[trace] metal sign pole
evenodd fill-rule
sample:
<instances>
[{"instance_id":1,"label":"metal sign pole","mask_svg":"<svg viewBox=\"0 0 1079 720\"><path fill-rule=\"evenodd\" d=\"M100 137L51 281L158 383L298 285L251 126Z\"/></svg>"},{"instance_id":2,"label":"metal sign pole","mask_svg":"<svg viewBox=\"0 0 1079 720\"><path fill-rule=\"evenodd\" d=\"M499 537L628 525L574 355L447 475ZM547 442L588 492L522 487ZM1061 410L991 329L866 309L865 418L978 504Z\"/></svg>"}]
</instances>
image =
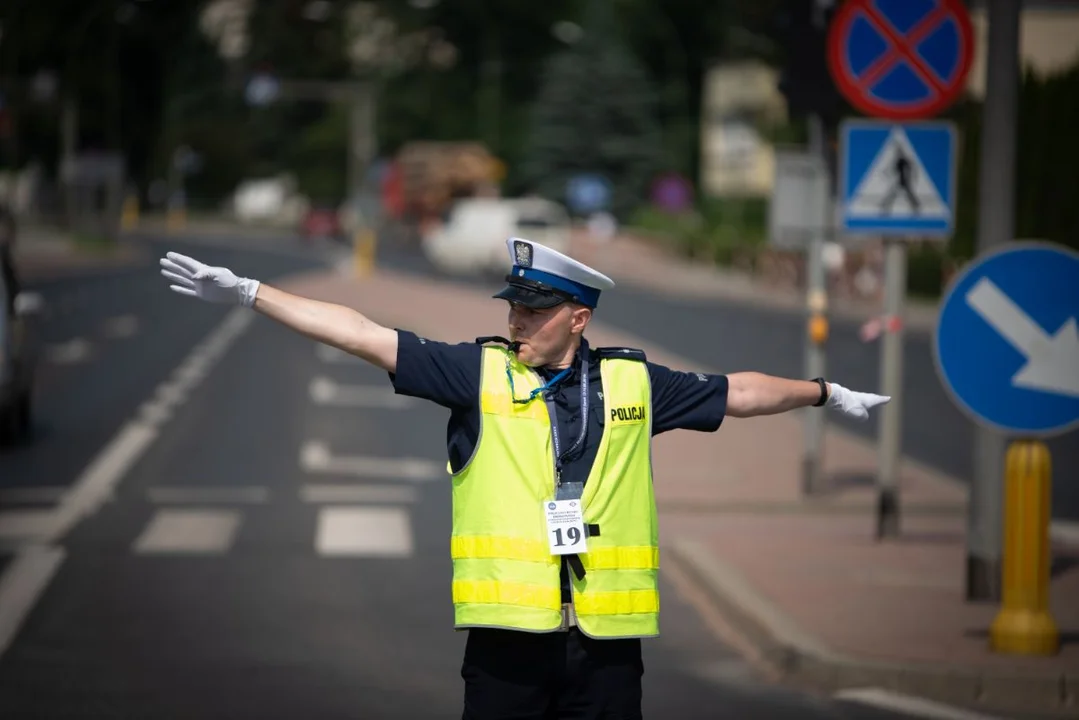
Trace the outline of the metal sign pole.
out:
<instances>
[{"instance_id":1,"label":"metal sign pole","mask_svg":"<svg viewBox=\"0 0 1079 720\"><path fill-rule=\"evenodd\" d=\"M891 326L893 317L901 321L884 331L881 341L880 368L881 393L893 399L881 408L878 449L877 539L899 536L899 514L898 481L901 446L903 351L903 336L902 319L907 279L907 251L905 238L888 237L885 241L885 326Z\"/></svg>"},{"instance_id":2,"label":"metal sign pole","mask_svg":"<svg viewBox=\"0 0 1079 720\"><path fill-rule=\"evenodd\" d=\"M1016 111L1019 83L1018 52L1019 0L989 0L986 96L984 107L979 188L978 249L979 255L1012 240L1014 231L1014 177L1016 142ZM974 475L969 499L967 540L966 595L968 600L997 601L1001 595L1002 507L1005 436L979 425L975 438Z\"/></svg>"}]
</instances>

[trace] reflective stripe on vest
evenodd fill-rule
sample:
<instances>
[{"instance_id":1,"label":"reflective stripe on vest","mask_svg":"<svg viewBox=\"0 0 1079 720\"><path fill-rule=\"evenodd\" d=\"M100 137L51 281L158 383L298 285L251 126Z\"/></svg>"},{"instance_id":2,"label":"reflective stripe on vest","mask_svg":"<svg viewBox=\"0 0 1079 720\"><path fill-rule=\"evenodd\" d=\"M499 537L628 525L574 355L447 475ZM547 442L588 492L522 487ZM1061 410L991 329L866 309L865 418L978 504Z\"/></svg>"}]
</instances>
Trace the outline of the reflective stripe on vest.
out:
<instances>
[{"instance_id":1,"label":"reflective stripe on vest","mask_svg":"<svg viewBox=\"0 0 1079 720\"><path fill-rule=\"evenodd\" d=\"M542 396L526 404L512 403L506 371L508 361L518 398L541 384L537 375L501 347L484 347L480 404L482 412L480 438L472 458L453 478L453 597L456 627L488 626L550 632L561 625L560 559L549 552L542 505L554 496L554 466L547 409ZM646 364L635 360L603 359L600 364L604 402L601 442L581 500L586 524L599 524L602 534L588 538L588 552L579 556L587 572L582 580L571 576L578 628L593 637L638 637L658 635L658 534L651 474L651 400Z\"/></svg>"}]
</instances>

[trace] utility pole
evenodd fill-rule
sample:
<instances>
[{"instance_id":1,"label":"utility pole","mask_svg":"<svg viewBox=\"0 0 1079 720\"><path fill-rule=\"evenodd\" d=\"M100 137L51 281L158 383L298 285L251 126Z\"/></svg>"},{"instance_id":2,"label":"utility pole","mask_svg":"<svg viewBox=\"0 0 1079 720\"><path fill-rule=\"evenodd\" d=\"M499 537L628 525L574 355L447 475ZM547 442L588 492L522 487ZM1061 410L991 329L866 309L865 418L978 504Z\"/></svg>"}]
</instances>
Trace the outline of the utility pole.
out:
<instances>
[{"instance_id":1,"label":"utility pole","mask_svg":"<svg viewBox=\"0 0 1079 720\"><path fill-rule=\"evenodd\" d=\"M978 222L978 253L983 254L1014 239L1014 182L1016 147L1016 117L1020 77L1018 65L1020 0L988 0L988 37L986 89L982 126ZM968 601L999 601L1001 594L1002 511L1005 436L978 425L975 432L974 469L968 506L966 593Z\"/></svg>"},{"instance_id":2,"label":"utility pole","mask_svg":"<svg viewBox=\"0 0 1079 720\"><path fill-rule=\"evenodd\" d=\"M376 102L375 79L364 79L347 85L350 96L349 117L350 128L349 132L348 197L355 202L361 195L365 178L376 151L375 127L376 121Z\"/></svg>"}]
</instances>

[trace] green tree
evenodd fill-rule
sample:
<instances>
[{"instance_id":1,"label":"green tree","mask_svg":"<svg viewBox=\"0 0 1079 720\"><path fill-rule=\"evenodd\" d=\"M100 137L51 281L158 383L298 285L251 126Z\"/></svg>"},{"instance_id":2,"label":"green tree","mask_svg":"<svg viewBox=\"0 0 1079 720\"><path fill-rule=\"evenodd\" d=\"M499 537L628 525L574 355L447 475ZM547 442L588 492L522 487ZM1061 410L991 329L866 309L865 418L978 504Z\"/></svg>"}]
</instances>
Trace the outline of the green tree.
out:
<instances>
[{"instance_id":1,"label":"green tree","mask_svg":"<svg viewBox=\"0 0 1079 720\"><path fill-rule=\"evenodd\" d=\"M606 3L594 1L589 8L584 37L577 45L554 56L542 76L541 88L533 107L531 130L526 145L522 176L530 191L558 200L563 199L567 181L578 173L600 173L611 182L613 190L611 209L620 218L626 217L645 199L649 182L662 164L662 138L655 105L656 94L644 70L623 47Z\"/></svg>"}]
</instances>

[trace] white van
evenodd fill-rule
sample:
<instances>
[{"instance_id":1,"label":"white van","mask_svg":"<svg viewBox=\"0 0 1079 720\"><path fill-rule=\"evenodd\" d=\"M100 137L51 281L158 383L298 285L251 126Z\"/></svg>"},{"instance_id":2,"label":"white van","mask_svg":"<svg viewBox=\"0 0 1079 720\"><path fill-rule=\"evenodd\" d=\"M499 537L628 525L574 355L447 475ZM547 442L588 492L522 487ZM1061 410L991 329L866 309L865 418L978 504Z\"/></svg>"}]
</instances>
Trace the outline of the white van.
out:
<instances>
[{"instance_id":1,"label":"white van","mask_svg":"<svg viewBox=\"0 0 1079 720\"><path fill-rule=\"evenodd\" d=\"M568 252L571 224L568 214L560 204L541 198L469 198L458 201L452 208L447 222L424 237L422 243L424 253L435 266L444 271L455 274L504 274L510 266L506 248L506 238L521 237L547 246L564 253Z\"/></svg>"}]
</instances>

